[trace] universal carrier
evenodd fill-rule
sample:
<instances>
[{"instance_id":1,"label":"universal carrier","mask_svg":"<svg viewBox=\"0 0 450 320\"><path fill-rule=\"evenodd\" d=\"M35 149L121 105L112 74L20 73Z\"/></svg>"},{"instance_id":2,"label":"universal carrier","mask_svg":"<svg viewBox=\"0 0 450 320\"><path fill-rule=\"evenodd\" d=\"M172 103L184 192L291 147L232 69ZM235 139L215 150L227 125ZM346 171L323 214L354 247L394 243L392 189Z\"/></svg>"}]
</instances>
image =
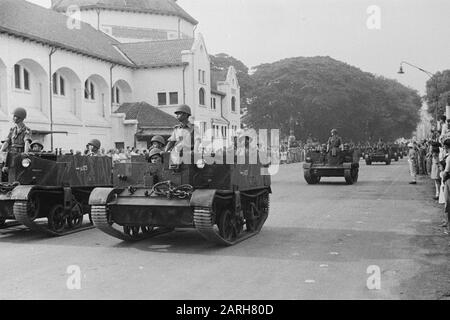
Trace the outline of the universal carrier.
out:
<instances>
[{"instance_id":1,"label":"universal carrier","mask_svg":"<svg viewBox=\"0 0 450 320\"><path fill-rule=\"evenodd\" d=\"M91 191L97 187L112 186L111 178L112 166L111 158L105 157L92 157L72 155L61 155L54 153L31 154L9 153L0 153L0 161L2 168L7 167L7 173L3 172L0 187L0 226L4 228L19 223L37 231L54 236L59 236L93 227L92 224L83 225L83 217L90 214L90 208L88 202Z\"/></svg>"},{"instance_id":2,"label":"universal carrier","mask_svg":"<svg viewBox=\"0 0 450 320\"><path fill-rule=\"evenodd\" d=\"M259 164L207 164L202 159L198 164L191 158L193 164L185 164L177 165L171 164L169 152L163 155L163 164L151 164L144 161L114 165L114 188L97 188L92 192L89 202L92 206L92 218L96 227L107 234L125 241L135 241L149 238L172 231L177 228L194 228L207 240L221 245L230 246L257 234L261 229L268 216L269 210L270 176L261 174L261 170L268 169Z\"/></svg>"},{"instance_id":3,"label":"universal carrier","mask_svg":"<svg viewBox=\"0 0 450 320\"><path fill-rule=\"evenodd\" d=\"M304 176L305 179L308 184L316 184L320 182L322 177L344 177L347 184L357 183L359 171L359 153L355 150L347 150L341 151L340 149L334 157L330 152L316 151L312 150L306 153L306 160L303 166Z\"/></svg>"}]
</instances>

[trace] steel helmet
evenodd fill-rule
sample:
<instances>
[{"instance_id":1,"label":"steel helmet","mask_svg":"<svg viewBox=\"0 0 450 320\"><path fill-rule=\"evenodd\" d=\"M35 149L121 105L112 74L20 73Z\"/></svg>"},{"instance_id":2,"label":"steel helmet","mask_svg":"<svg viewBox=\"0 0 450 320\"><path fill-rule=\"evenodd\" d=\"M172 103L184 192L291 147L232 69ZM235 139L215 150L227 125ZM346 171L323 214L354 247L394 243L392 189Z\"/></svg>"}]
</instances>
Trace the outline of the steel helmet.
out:
<instances>
[{"instance_id":1,"label":"steel helmet","mask_svg":"<svg viewBox=\"0 0 450 320\"><path fill-rule=\"evenodd\" d=\"M88 145L91 145L97 148L98 149L100 149L101 145L101 142L97 139L91 139L93 140L89 141Z\"/></svg>"},{"instance_id":2,"label":"steel helmet","mask_svg":"<svg viewBox=\"0 0 450 320\"><path fill-rule=\"evenodd\" d=\"M23 120L27 117L27 113L25 109L19 107L14 110L13 115Z\"/></svg>"},{"instance_id":3,"label":"steel helmet","mask_svg":"<svg viewBox=\"0 0 450 320\"><path fill-rule=\"evenodd\" d=\"M178 107L177 108L174 113L176 114L179 113L183 112L184 113L188 114L190 116L192 115L191 108L189 106L185 105L181 105Z\"/></svg>"},{"instance_id":4,"label":"steel helmet","mask_svg":"<svg viewBox=\"0 0 450 320\"><path fill-rule=\"evenodd\" d=\"M154 136L151 140L152 144L154 142L158 142L162 144L164 146L166 144L164 138L161 136Z\"/></svg>"},{"instance_id":5,"label":"steel helmet","mask_svg":"<svg viewBox=\"0 0 450 320\"><path fill-rule=\"evenodd\" d=\"M151 150L149 154L149 159L150 159L154 156L156 155L161 156L163 155L161 155L162 151L159 149L155 148Z\"/></svg>"},{"instance_id":6,"label":"steel helmet","mask_svg":"<svg viewBox=\"0 0 450 320\"><path fill-rule=\"evenodd\" d=\"M43 144L37 140L35 140L31 143L30 147L34 147L32 146L36 144L40 146L41 146L42 150L44 148Z\"/></svg>"},{"instance_id":7,"label":"steel helmet","mask_svg":"<svg viewBox=\"0 0 450 320\"><path fill-rule=\"evenodd\" d=\"M331 133L337 133L338 132L337 129L333 129L332 128Z\"/></svg>"},{"instance_id":8,"label":"steel helmet","mask_svg":"<svg viewBox=\"0 0 450 320\"><path fill-rule=\"evenodd\" d=\"M413 148L414 147L413 143L409 143L408 146L409 148Z\"/></svg>"}]
</instances>

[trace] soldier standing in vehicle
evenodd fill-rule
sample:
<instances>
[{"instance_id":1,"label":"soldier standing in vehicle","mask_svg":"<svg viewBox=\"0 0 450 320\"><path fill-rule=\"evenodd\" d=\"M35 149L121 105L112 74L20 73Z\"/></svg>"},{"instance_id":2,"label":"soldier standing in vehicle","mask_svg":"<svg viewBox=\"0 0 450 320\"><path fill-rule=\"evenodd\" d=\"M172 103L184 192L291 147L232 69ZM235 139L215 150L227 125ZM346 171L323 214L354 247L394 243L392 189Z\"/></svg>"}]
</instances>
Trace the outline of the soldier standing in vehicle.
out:
<instances>
[{"instance_id":1,"label":"soldier standing in vehicle","mask_svg":"<svg viewBox=\"0 0 450 320\"><path fill-rule=\"evenodd\" d=\"M20 153L27 152L30 150L31 136L31 131L24 123L25 118L26 120L27 113L24 108L16 108L13 113L13 119L15 126L11 128L9 133L2 146L0 152L7 152L5 151Z\"/></svg>"},{"instance_id":2,"label":"soldier standing in vehicle","mask_svg":"<svg viewBox=\"0 0 450 320\"><path fill-rule=\"evenodd\" d=\"M87 145L88 149L87 156L101 156L100 152L101 142L97 139L92 139Z\"/></svg>"},{"instance_id":3,"label":"soldier standing in vehicle","mask_svg":"<svg viewBox=\"0 0 450 320\"><path fill-rule=\"evenodd\" d=\"M193 123L189 122L189 118L192 114L190 107L186 105L180 105L175 111L176 117L180 124L175 127L173 132L171 136L168 141L165 151L170 153L175 147L176 151L180 151L184 148L191 151L198 151L198 147L200 143L200 134L198 129Z\"/></svg>"},{"instance_id":4,"label":"soldier standing in vehicle","mask_svg":"<svg viewBox=\"0 0 450 320\"><path fill-rule=\"evenodd\" d=\"M338 151L340 148L342 144L342 140L338 135L337 129L332 129L331 132L331 137L329 137L327 145L327 153L331 151L331 155L333 156L337 156Z\"/></svg>"}]
</instances>

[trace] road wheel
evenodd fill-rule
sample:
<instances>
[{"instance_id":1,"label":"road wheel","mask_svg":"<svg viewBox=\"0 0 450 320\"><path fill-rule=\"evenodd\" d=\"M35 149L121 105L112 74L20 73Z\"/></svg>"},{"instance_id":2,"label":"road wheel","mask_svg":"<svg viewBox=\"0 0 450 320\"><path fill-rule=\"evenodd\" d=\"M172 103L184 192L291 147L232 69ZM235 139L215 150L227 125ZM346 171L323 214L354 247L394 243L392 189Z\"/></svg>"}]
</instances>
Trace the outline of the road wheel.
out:
<instances>
[{"instance_id":1,"label":"road wheel","mask_svg":"<svg viewBox=\"0 0 450 320\"><path fill-rule=\"evenodd\" d=\"M80 204L77 202L75 202L70 214L70 215L67 220L69 227L75 229L75 228L79 228L82 224L83 220L83 213L81 204Z\"/></svg>"},{"instance_id":2,"label":"road wheel","mask_svg":"<svg viewBox=\"0 0 450 320\"><path fill-rule=\"evenodd\" d=\"M352 175L353 183L356 183L358 180L359 170L355 168L355 169L352 170Z\"/></svg>"},{"instance_id":3,"label":"road wheel","mask_svg":"<svg viewBox=\"0 0 450 320\"><path fill-rule=\"evenodd\" d=\"M246 231L251 232L255 232L261 229L263 224L266 220L268 216L269 210L269 193L262 195L258 196L256 202L257 203L253 202L248 205L249 209L249 214L245 217L247 217L245 222L246 226Z\"/></svg>"},{"instance_id":4,"label":"road wheel","mask_svg":"<svg viewBox=\"0 0 450 320\"><path fill-rule=\"evenodd\" d=\"M40 205L39 196L38 198L37 194L35 194L29 199L28 209L27 213L30 220L33 221L39 217Z\"/></svg>"},{"instance_id":5,"label":"road wheel","mask_svg":"<svg viewBox=\"0 0 450 320\"><path fill-rule=\"evenodd\" d=\"M231 212L232 211L227 209L222 211L219 218L219 223L218 225L220 236L227 241L232 242L236 240L239 235L242 231L242 226L239 222L237 216Z\"/></svg>"},{"instance_id":6,"label":"road wheel","mask_svg":"<svg viewBox=\"0 0 450 320\"><path fill-rule=\"evenodd\" d=\"M48 216L48 225L51 230L55 232L60 233L64 231L65 226L67 218L65 214L63 205L57 204L51 208L51 209Z\"/></svg>"},{"instance_id":7,"label":"road wheel","mask_svg":"<svg viewBox=\"0 0 450 320\"><path fill-rule=\"evenodd\" d=\"M311 170L307 170L305 171L304 172L304 178L308 184L314 184L313 180L313 176L310 171Z\"/></svg>"},{"instance_id":8,"label":"road wheel","mask_svg":"<svg viewBox=\"0 0 450 320\"><path fill-rule=\"evenodd\" d=\"M354 182L352 175L352 170L348 169L344 171L344 174L345 180L348 185L352 185Z\"/></svg>"}]
</instances>

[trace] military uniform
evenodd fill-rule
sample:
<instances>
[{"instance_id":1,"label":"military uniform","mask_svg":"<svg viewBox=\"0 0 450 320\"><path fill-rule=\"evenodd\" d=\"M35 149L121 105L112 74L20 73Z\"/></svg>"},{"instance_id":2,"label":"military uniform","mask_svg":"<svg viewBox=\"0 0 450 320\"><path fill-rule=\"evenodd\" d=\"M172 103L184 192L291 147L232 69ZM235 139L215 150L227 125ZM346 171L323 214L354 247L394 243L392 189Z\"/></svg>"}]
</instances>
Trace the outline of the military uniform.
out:
<instances>
[{"instance_id":1,"label":"military uniform","mask_svg":"<svg viewBox=\"0 0 450 320\"><path fill-rule=\"evenodd\" d=\"M101 142L97 139L92 139L88 144L87 146L91 145L93 148L92 150L88 150L86 154L88 156L101 156L100 150L101 144Z\"/></svg>"},{"instance_id":2,"label":"military uniform","mask_svg":"<svg viewBox=\"0 0 450 320\"><path fill-rule=\"evenodd\" d=\"M8 151L12 152L23 153L25 148L25 143L27 140L32 143L31 130L22 122L11 128L9 133L5 141L8 142Z\"/></svg>"},{"instance_id":3,"label":"military uniform","mask_svg":"<svg viewBox=\"0 0 450 320\"><path fill-rule=\"evenodd\" d=\"M331 151L332 155L332 156L336 156L339 149L342 143L342 140L337 134L332 136L328 139L328 151Z\"/></svg>"},{"instance_id":4,"label":"military uniform","mask_svg":"<svg viewBox=\"0 0 450 320\"><path fill-rule=\"evenodd\" d=\"M188 122L187 124L179 124L175 126L172 134L168 140L170 142L175 142L174 150L180 151L183 149L191 150L191 151L195 150L195 146L196 142L200 140L200 133L198 128L192 123Z\"/></svg>"}]
</instances>

